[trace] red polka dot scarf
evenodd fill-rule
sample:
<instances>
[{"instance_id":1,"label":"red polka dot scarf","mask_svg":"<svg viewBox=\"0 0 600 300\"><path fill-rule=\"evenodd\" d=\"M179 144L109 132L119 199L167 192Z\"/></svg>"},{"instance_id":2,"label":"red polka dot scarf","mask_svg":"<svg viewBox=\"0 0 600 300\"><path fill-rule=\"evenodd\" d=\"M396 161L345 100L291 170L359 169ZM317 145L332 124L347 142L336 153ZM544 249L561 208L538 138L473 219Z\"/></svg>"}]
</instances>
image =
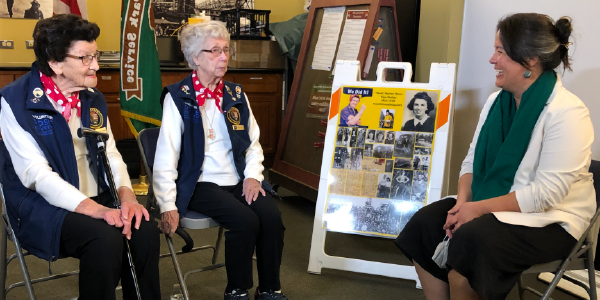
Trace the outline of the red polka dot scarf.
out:
<instances>
[{"instance_id":1,"label":"red polka dot scarf","mask_svg":"<svg viewBox=\"0 0 600 300\"><path fill-rule=\"evenodd\" d=\"M79 92L72 93L70 97L66 98L52 79L52 78L40 72L41 81L45 91L46 95L54 100L62 109L61 113L69 123L71 115L71 108L77 108L79 118L81 118L81 105L80 101L78 97Z\"/></svg>"}]
</instances>

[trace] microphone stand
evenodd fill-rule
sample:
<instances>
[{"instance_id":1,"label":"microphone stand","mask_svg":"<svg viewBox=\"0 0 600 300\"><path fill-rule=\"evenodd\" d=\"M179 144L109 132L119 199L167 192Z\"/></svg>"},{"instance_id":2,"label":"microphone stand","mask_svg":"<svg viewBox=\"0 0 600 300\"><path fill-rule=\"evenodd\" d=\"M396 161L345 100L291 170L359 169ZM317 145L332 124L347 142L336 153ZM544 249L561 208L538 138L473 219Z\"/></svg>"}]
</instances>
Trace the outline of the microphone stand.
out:
<instances>
[{"instance_id":1,"label":"microphone stand","mask_svg":"<svg viewBox=\"0 0 600 300\"><path fill-rule=\"evenodd\" d=\"M119 198L111 169L109 164L104 141L108 140L109 136L107 132L103 132L88 128L83 127L78 129L77 134L79 138L85 137L88 138L95 138L97 142L98 152L98 157L102 162L104 167L106 180L114 200L114 204L117 209L121 209L121 203ZM124 240L126 245L128 260L132 275L137 297L138 300L141 300L141 297L136 273L128 240L124 236Z\"/></svg>"}]
</instances>

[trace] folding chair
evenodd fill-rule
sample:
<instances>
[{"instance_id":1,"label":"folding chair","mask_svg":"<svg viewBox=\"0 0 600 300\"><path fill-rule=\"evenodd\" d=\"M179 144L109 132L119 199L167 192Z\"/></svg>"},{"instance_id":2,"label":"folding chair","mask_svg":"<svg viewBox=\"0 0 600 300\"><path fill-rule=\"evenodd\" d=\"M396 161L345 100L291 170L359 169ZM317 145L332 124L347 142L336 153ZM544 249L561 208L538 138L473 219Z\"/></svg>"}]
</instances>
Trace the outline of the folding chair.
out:
<instances>
[{"instance_id":1,"label":"folding chair","mask_svg":"<svg viewBox=\"0 0 600 300\"><path fill-rule=\"evenodd\" d=\"M0 184L0 197L2 200L2 232L0 244L0 300L6 299L8 292L17 287L26 286L29 295L29 299L35 300L36 298L32 284L80 274L79 271L75 271L43 277L31 280L24 257L30 254L26 251L24 252L19 241L16 237L9 221L3 191L3 185ZM6 285L8 264L16 258L18 258L23 276L23 281L12 284L7 288ZM2 139L0 139L0 176L5 165L11 163L9 155ZM7 258L7 241L10 240L14 243L16 249L16 253ZM0 183L2 183L2 179L0 177Z\"/></svg>"},{"instance_id":2,"label":"folding chair","mask_svg":"<svg viewBox=\"0 0 600 300\"><path fill-rule=\"evenodd\" d=\"M186 284L185 283L188 275L225 266L225 263L217 264L216 263L224 229L214 220L202 214L189 210L180 220L180 224L176 232L186 243L182 250L176 252L173 246L171 237L165 233L165 237L170 253L162 254L160 258L168 257L172 258L175 270L185 299L190 299ZM150 214L155 218L160 219L160 211L152 190L152 174L155 154L160 128L148 128L139 132L137 141L139 147L150 184L146 207ZM190 271L183 275L177 259L178 254L193 252L206 249L213 249L212 265ZM184 229L208 229L206 228L219 227L218 237L215 246L209 245L194 248L192 239Z\"/></svg>"},{"instance_id":3,"label":"folding chair","mask_svg":"<svg viewBox=\"0 0 600 300\"><path fill-rule=\"evenodd\" d=\"M527 274L547 272L554 272L555 276L544 294L528 286L523 286L522 277L520 277L518 282L519 294L520 299L523 300L523 295L525 291L529 291L541 297L542 300L548 300L553 291L562 277L563 278L585 289L588 293L591 300L597 300L596 284L595 277L594 262L600 224L600 162L593 160L590 166L590 171L593 175L594 183L594 187L596 191L597 210L588 227L571 251L565 259L547 263L535 265L522 273ZM581 282L564 275L565 271L572 270L580 270L583 269L588 269L589 285L591 289Z\"/></svg>"}]
</instances>

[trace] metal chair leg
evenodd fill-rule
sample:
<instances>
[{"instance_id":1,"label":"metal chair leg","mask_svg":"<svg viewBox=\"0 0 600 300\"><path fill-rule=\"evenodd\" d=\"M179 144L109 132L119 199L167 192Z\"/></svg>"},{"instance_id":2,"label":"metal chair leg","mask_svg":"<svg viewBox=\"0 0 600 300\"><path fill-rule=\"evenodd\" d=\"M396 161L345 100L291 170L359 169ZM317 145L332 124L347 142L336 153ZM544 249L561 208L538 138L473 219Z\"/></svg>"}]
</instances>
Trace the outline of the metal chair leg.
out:
<instances>
[{"instance_id":1,"label":"metal chair leg","mask_svg":"<svg viewBox=\"0 0 600 300\"><path fill-rule=\"evenodd\" d=\"M217 260L220 247L222 238L223 236L224 228L221 226L219 226L219 228L218 237L216 242L212 260L212 264L215 265Z\"/></svg>"},{"instance_id":2,"label":"metal chair leg","mask_svg":"<svg viewBox=\"0 0 600 300\"><path fill-rule=\"evenodd\" d=\"M28 291L31 300L36 300L35 294L33 288L26 264L24 258L24 256L22 252L22 248L18 239L16 237L14 240L16 251L19 261L23 275L25 285ZM14 236L14 231L10 233Z\"/></svg>"},{"instance_id":3,"label":"metal chair leg","mask_svg":"<svg viewBox=\"0 0 600 300\"><path fill-rule=\"evenodd\" d=\"M173 245L171 237L167 234L165 234L165 238L169 249L175 270L181 289L185 300L190 300L189 293L186 286L185 279L181 271L180 265L179 264L177 258L176 252Z\"/></svg>"},{"instance_id":4,"label":"metal chair leg","mask_svg":"<svg viewBox=\"0 0 600 300\"><path fill-rule=\"evenodd\" d=\"M6 300L6 290L7 268L7 238L8 240L7 228L5 224L5 220L3 218L2 227L2 232L0 248L0 260L1 258L0 265L0 300Z\"/></svg>"},{"instance_id":5,"label":"metal chair leg","mask_svg":"<svg viewBox=\"0 0 600 300\"><path fill-rule=\"evenodd\" d=\"M517 282L519 298L520 300L524 300L523 296L525 291L523 287L522 275L520 275Z\"/></svg>"},{"instance_id":6,"label":"metal chair leg","mask_svg":"<svg viewBox=\"0 0 600 300\"><path fill-rule=\"evenodd\" d=\"M589 288L588 293L589 291L590 300L597 300L596 277L593 256L594 258L594 255L595 247L590 247L587 251L587 257L586 261L588 270Z\"/></svg>"}]
</instances>

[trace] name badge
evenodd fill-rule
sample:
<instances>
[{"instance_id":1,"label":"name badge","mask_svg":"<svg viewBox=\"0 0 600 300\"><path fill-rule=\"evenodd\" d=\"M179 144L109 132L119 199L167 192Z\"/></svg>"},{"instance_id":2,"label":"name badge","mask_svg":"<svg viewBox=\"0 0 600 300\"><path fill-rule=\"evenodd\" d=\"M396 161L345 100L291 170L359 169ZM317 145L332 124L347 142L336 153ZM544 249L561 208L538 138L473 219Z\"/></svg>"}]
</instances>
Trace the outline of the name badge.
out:
<instances>
[{"instance_id":1,"label":"name badge","mask_svg":"<svg viewBox=\"0 0 600 300\"><path fill-rule=\"evenodd\" d=\"M244 130L244 125L232 125L234 131L235 130Z\"/></svg>"}]
</instances>

